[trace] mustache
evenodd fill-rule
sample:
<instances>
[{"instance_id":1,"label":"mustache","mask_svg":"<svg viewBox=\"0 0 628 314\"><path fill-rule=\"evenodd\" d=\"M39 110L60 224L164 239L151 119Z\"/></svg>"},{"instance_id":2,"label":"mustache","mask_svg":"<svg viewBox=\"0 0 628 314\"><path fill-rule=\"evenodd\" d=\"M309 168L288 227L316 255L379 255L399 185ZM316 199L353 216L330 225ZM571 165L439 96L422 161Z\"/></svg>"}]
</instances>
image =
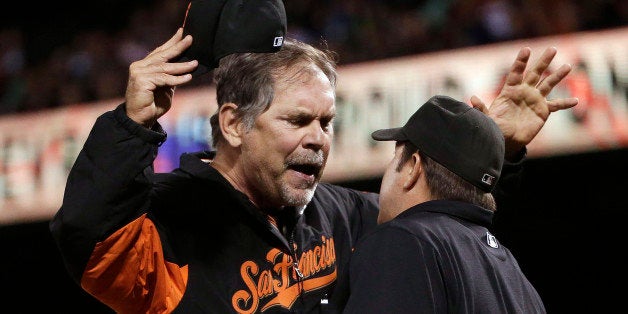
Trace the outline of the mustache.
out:
<instances>
[{"instance_id":1,"label":"mustache","mask_svg":"<svg viewBox=\"0 0 628 314\"><path fill-rule=\"evenodd\" d=\"M319 168L322 168L325 162L325 158L322 151L315 151L317 152L305 153L289 156L285 163L287 167L296 166L300 166L304 165L311 166Z\"/></svg>"}]
</instances>

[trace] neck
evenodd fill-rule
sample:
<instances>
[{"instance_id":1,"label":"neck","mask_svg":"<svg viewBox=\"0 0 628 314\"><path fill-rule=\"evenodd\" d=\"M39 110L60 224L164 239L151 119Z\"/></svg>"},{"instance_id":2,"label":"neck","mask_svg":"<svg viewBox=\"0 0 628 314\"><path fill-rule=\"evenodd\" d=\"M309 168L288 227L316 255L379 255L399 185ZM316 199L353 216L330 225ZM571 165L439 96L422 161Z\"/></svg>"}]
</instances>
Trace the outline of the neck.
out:
<instances>
[{"instance_id":1,"label":"neck","mask_svg":"<svg viewBox=\"0 0 628 314\"><path fill-rule=\"evenodd\" d=\"M260 195L262 193L256 193L256 189L250 185L244 175L239 164L239 154L230 154L224 151L217 151L215 157L210 164L215 169L237 190L245 194L248 198L259 210L265 214L275 216L280 212L283 211L284 206L274 206L270 204L262 197L256 197L256 195Z\"/></svg>"},{"instance_id":2,"label":"neck","mask_svg":"<svg viewBox=\"0 0 628 314\"><path fill-rule=\"evenodd\" d=\"M261 207L256 203L255 199L245 183L246 179L242 174L238 165L239 159L237 155L231 154L223 150L215 152L216 154L210 165L215 169L237 190L243 193L258 207Z\"/></svg>"},{"instance_id":3,"label":"neck","mask_svg":"<svg viewBox=\"0 0 628 314\"><path fill-rule=\"evenodd\" d=\"M422 180L416 185L415 185L410 189L404 190L402 194L396 196L394 201L395 207L393 208L382 208L378 217L378 224L390 221L407 210L421 203L433 200L428 188Z\"/></svg>"}]
</instances>

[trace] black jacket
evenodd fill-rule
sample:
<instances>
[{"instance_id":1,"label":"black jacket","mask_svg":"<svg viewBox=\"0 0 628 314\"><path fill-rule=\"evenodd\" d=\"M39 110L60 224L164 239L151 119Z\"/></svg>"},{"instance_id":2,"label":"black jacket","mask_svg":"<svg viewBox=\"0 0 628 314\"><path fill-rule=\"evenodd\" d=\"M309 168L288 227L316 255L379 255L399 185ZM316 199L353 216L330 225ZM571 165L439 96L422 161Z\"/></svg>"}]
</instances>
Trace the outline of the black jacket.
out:
<instances>
[{"instance_id":1,"label":"black jacket","mask_svg":"<svg viewBox=\"0 0 628 314\"><path fill-rule=\"evenodd\" d=\"M376 227L377 207L377 194L362 192L320 182L311 202L300 216L287 209L281 219L289 228L280 232L252 204L245 195L236 190L216 171L204 161L206 153L182 154L179 168L170 173L154 174L152 164L166 135L159 126L149 130L135 123L126 116L123 104L115 110L104 114L97 119L69 175L62 206L49 225L71 276L90 294L119 313L336 313L343 305L349 292L347 276L350 255L359 237ZM516 189L521 163L504 166L498 188Z\"/></svg>"},{"instance_id":2,"label":"black jacket","mask_svg":"<svg viewBox=\"0 0 628 314\"><path fill-rule=\"evenodd\" d=\"M517 262L509 250L500 243L489 231L493 215L492 211L467 203L455 201L438 200L425 202L408 209L390 221L380 225L358 243L352 258L350 270L351 294L345 313L526 313L545 313L545 308L537 292L520 269Z\"/></svg>"},{"instance_id":3,"label":"black jacket","mask_svg":"<svg viewBox=\"0 0 628 314\"><path fill-rule=\"evenodd\" d=\"M98 118L69 176L62 206L51 222L50 227L70 274L87 292L120 313L299 313L334 312L333 299L345 297L346 289L336 289L336 280L348 270L349 256L356 240L365 232L375 227L377 214L377 194L361 192L320 182L312 200L301 215L288 208L280 218L287 228L281 231L257 210L244 194L234 189L227 180L204 161L206 153L182 154L179 168L170 173L154 174L151 167L159 146L166 138L162 130L151 131L136 124L127 117L122 105Z\"/></svg>"}]
</instances>

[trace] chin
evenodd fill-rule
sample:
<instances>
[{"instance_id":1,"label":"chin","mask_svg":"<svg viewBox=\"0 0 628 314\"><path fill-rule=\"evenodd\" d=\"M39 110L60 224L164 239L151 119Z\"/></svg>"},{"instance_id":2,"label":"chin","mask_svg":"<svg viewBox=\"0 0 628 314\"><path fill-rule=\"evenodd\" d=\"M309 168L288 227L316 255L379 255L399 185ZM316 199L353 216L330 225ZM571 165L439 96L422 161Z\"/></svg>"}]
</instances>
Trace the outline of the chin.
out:
<instances>
[{"instance_id":1,"label":"chin","mask_svg":"<svg viewBox=\"0 0 628 314\"><path fill-rule=\"evenodd\" d=\"M284 188L282 191L282 198L284 202L285 202L287 206L304 206L308 204L312 199L315 193L316 185L310 188L304 189Z\"/></svg>"}]
</instances>

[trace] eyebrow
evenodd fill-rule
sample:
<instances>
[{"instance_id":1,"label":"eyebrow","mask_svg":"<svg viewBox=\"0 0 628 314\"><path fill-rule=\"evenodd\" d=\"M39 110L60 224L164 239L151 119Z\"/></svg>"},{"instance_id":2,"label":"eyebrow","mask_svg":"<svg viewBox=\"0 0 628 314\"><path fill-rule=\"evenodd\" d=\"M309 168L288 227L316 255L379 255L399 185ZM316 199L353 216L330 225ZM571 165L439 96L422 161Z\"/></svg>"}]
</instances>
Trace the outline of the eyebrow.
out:
<instances>
[{"instance_id":1,"label":"eyebrow","mask_svg":"<svg viewBox=\"0 0 628 314\"><path fill-rule=\"evenodd\" d=\"M306 110L292 109L285 114L289 116L296 118L310 118L315 117L317 116ZM336 116L336 112L334 109L333 111L328 113L323 113L325 114L321 115L321 119L326 119L324 118L332 119Z\"/></svg>"}]
</instances>

